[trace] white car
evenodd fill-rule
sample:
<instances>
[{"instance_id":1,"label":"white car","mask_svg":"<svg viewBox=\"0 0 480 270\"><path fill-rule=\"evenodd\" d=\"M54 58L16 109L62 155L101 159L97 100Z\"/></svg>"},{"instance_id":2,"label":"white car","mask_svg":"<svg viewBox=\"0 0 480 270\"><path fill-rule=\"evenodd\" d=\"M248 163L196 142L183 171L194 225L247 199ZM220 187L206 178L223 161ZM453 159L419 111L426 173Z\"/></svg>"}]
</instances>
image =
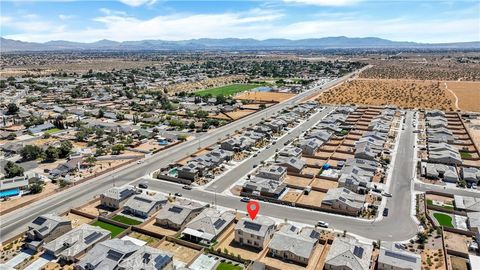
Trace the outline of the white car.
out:
<instances>
[{"instance_id":1,"label":"white car","mask_svg":"<svg viewBox=\"0 0 480 270\"><path fill-rule=\"evenodd\" d=\"M383 196L388 197L392 197L392 194L388 193L389 192L386 192L382 193Z\"/></svg>"},{"instance_id":2,"label":"white car","mask_svg":"<svg viewBox=\"0 0 480 270\"><path fill-rule=\"evenodd\" d=\"M328 228L329 226L329 224L323 221L318 221L317 224L317 226L325 228Z\"/></svg>"}]
</instances>

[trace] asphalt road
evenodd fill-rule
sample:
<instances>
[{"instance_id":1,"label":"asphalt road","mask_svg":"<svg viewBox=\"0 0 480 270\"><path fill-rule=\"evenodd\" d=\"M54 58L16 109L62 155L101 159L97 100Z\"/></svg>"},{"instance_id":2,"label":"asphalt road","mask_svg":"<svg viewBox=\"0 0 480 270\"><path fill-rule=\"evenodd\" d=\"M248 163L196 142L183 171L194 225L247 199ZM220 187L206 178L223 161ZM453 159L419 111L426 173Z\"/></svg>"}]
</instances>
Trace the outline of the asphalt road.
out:
<instances>
[{"instance_id":1,"label":"asphalt road","mask_svg":"<svg viewBox=\"0 0 480 270\"><path fill-rule=\"evenodd\" d=\"M480 192L472 190L466 189L454 188L446 186L430 184L416 182L414 186L416 191L422 191L420 192L431 191L442 192L451 194L456 195L466 196L480 198Z\"/></svg>"},{"instance_id":2,"label":"asphalt road","mask_svg":"<svg viewBox=\"0 0 480 270\"><path fill-rule=\"evenodd\" d=\"M38 215L55 212L60 213L77 206L81 205L114 185L121 186L169 164L176 160L194 153L200 147L206 147L230 136L236 131L248 126L259 122L263 119L272 115L292 105L297 104L303 99L345 81L353 76L357 75L361 71L356 71L330 82L320 87L316 87L297 95L286 102L277 104L266 109L260 112L228 124L213 131L202 135L197 139L185 142L173 147L160 152L147 158L144 163L125 166L114 171L70 188L62 192L53 195L10 213L1 216L0 223L0 240L3 241L21 232L26 229L26 225Z\"/></svg>"}]
</instances>

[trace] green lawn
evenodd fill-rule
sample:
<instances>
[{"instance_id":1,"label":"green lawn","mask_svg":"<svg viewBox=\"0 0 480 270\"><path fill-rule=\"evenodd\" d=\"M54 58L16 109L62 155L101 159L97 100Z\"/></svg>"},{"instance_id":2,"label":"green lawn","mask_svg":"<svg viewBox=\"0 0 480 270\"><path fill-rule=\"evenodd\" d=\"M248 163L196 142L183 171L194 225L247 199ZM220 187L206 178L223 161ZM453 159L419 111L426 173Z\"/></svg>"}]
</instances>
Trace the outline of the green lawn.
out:
<instances>
[{"instance_id":1,"label":"green lawn","mask_svg":"<svg viewBox=\"0 0 480 270\"><path fill-rule=\"evenodd\" d=\"M61 131L59 128L53 128L48 130L47 130L43 133L49 134L50 134L50 135L58 132Z\"/></svg>"},{"instance_id":2,"label":"green lawn","mask_svg":"<svg viewBox=\"0 0 480 270\"><path fill-rule=\"evenodd\" d=\"M450 204L443 204L443 205L439 207L441 207L448 210L453 210L454 208L454 206ZM430 199L427 199L427 205L432 206L439 206L437 205L436 205L432 202L434 201Z\"/></svg>"},{"instance_id":3,"label":"green lawn","mask_svg":"<svg viewBox=\"0 0 480 270\"><path fill-rule=\"evenodd\" d=\"M263 85L257 84L230 84L232 85L227 85L225 86L206 89L195 92L195 95L200 96L204 96L210 94L213 96L221 96L219 95L230 96L236 94L236 93L246 91L262 86Z\"/></svg>"},{"instance_id":4,"label":"green lawn","mask_svg":"<svg viewBox=\"0 0 480 270\"><path fill-rule=\"evenodd\" d=\"M454 228L453 224L452 223L453 218L449 215L441 213L434 213L433 215L435 218L439 223L441 225L445 227Z\"/></svg>"},{"instance_id":5,"label":"green lawn","mask_svg":"<svg viewBox=\"0 0 480 270\"><path fill-rule=\"evenodd\" d=\"M111 237L113 238L117 236L118 234L122 233L125 229L122 228L111 224L100 221L96 221L91 225L96 226L97 226L107 230L111 232Z\"/></svg>"},{"instance_id":6,"label":"green lawn","mask_svg":"<svg viewBox=\"0 0 480 270\"><path fill-rule=\"evenodd\" d=\"M464 151L460 151L461 158L472 158L472 154Z\"/></svg>"},{"instance_id":7,"label":"green lawn","mask_svg":"<svg viewBox=\"0 0 480 270\"><path fill-rule=\"evenodd\" d=\"M143 222L133 219L120 215L117 215L112 218L112 220L114 220L120 222L127 225L137 225L142 223Z\"/></svg>"},{"instance_id":8,"label":"green lawn","mask_svg":"<svg viewBox=\"0 0 480 270\"><path fill-rule=\"evenodd\" d=\"M223 263L220 263L216 269L217 270L242 270L243 268L239 266L235 266L235 265L222 262Z\"/></svg>"}]
</instances>

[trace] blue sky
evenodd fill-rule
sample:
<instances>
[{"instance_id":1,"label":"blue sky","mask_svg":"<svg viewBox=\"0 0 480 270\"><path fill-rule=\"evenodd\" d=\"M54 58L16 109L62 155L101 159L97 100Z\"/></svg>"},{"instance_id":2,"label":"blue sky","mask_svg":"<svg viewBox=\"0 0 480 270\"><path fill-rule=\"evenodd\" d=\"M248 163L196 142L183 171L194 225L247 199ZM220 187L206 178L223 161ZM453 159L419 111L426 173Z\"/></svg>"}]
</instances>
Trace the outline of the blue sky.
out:
<instances>
[{"instance_id":1,"label":"blue sky","mask_svg":"<svg viewBox=\"0 0 480 270\"><path fill-rule=\"evenodd\" d=\"M475 0L446 1L440 0L290 0L197 1L137 0L86 1L66 0L0 0L0 33L2 37L26 41L43 42L51 40L66 40L84 42L91 42L103 39L120 41L149 39L180 40L196 38L254 38L258 39L279 38L299 39L332 36L367 37L372 36L401 41L432 42L459 42L480 40L480 2Z\"/></svg>"}]
</instances>

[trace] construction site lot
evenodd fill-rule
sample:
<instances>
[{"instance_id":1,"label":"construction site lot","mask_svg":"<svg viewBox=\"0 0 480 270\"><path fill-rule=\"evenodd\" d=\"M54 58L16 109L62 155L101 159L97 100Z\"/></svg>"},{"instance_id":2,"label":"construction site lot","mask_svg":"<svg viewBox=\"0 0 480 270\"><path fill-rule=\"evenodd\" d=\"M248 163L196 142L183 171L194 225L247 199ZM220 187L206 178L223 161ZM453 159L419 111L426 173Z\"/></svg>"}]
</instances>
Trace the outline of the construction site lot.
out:
<instances>
[{"instance_id":1,"label":"construction site lot","mask_svg":"<svg viewBox=\"0 0 480 270\"><path fill-rule=\"evenodd\" d=\"M447 81L449 82L444 82L446 89L453 92L453 93L458 99L458 105L457 109L465 111L469 111L480 112L480 82L466 81Z\"/></svg>"},{"instance_id":2,"label":"construction site lot","mask_svg":"<svg viewBox=\"0 0 480 270\"><path fill-rule=\"evenodd\" d=\"M291 93L271 92L264 92L252 91L250 92L245 92L237 94L234 98L234 99L239 100L244 100L256 102L278 103L284 102L284 101L289 99L295 96L296 94Z\"/></svg>"},{"instance_id":3,"label":"construction site lot","mask_svg":"<svg viewBox=\"0 0 480 270\"><path fill-rule=\"evenodd\" d=\"M380 106L393 105L403 108L418 108L437 109L451 111L455 110L455 99L453 94L445 89L444 84L438 81L426 81L398 79L357 79L349 81L322 93L317 100L321 103L334 104L350 104Z\"/></svg>"},{"instance_id":4,"label":"construction site lot","mask_svg":"<svg viewBox=\"0 0 480 270\"><path fill-rule=\"evenodd\" d=\"M173 255L173 260L181 262L187 264L189 263L201 253L201 251L173 242L165 240L160 243L156 248L169 253Z\"/></svg>"}]
</instances>

